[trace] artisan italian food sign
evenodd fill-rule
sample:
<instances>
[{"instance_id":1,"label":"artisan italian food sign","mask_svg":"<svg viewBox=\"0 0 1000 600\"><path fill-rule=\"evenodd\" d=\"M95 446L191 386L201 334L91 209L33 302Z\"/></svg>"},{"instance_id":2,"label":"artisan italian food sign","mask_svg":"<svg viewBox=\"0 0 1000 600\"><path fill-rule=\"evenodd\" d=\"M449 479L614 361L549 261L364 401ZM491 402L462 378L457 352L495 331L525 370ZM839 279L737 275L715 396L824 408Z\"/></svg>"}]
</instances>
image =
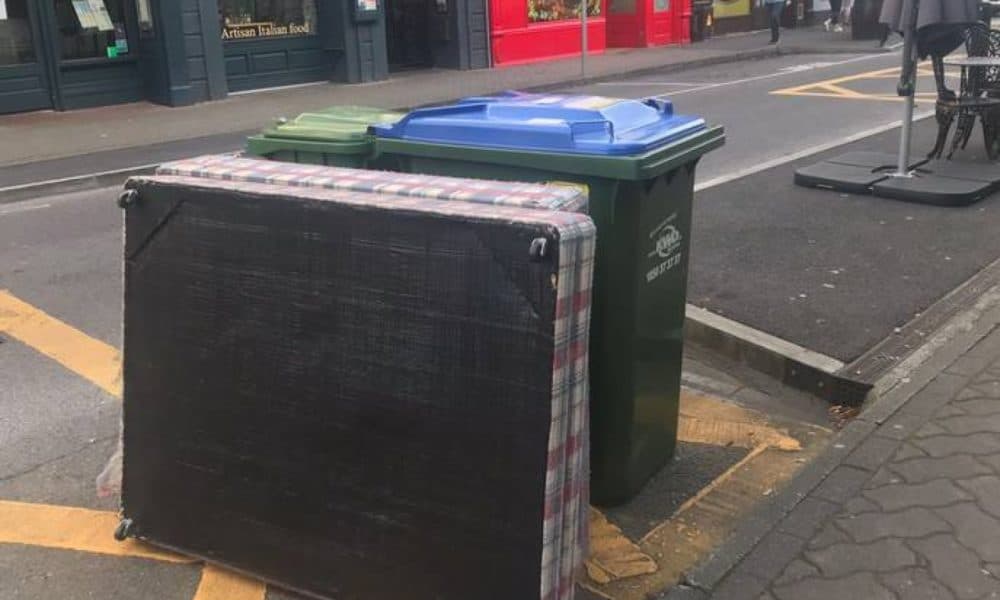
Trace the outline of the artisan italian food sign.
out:
<instances>
[{"instance_id":1,"label":"artisan italian food sign","mask_svg":"<svg viewBox=\"0 0 1000 600\"><path fill-rule=\"evenodd\" d=\"M271 22L263 22L259 23L251 23L227 25L222 29L222 40L236 40L278 37L300 35L309 35L313 33L313 29L311 23L300 23L279 24Z\"/></svg>"}]
</instances>

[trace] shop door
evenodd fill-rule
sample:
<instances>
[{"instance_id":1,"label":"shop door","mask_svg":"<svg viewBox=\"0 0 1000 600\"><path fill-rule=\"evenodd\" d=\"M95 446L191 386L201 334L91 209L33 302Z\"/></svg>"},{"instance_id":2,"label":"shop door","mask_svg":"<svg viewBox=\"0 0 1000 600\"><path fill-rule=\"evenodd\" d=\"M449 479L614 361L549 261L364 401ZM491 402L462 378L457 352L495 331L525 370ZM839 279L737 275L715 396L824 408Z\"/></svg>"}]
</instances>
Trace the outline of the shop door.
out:
<instances>
[{"instance_id":1,"label":"shop door","mask_svg":"<svg viewBox=\"0 0 1000 600\"><path fill-rule=\"evenodd\" d=\"M678 9L682 3L682 0L651 0L651 5L652 13L650 27L650 45L662 45L674 42L673 35L675 15L675 4Z\"/></svg>"},{"instance_id":2,"label":"shop door","mask_svg":"<svg viewBox=\"0 0 1000 600\"><path fill-rule=\"evenodd\" d=\"M386 4L387 18L387 51L390 70L399 70L432 67L431 42L431 8L428 0L389 0Z\"/></svg>"},{"instance_id":3,"label":"shop door","mask_svg":"<svg viewBox=\"0 0 1000 600\"><path fill-rule=\"evenodd\" d=\"M54 106L47 66L47 55L38 24L40 20L35 2L28 0L0 0L0 114L50 108Z\"/></svg>"},{"instance_id":4,"label":"shop door","mask_svg":"<svg viewBox=\"0 0 1000 600\"><path fill-rule=\"evenodd\" d=\"M54 107L60 110L76 109L133 102L143 100L143 81L139 70L138 7L142 5L144 13L149 14L148 0L48 0L38 4L40 17L53 67L49 69Z\"/></svg>"}]
</instances>

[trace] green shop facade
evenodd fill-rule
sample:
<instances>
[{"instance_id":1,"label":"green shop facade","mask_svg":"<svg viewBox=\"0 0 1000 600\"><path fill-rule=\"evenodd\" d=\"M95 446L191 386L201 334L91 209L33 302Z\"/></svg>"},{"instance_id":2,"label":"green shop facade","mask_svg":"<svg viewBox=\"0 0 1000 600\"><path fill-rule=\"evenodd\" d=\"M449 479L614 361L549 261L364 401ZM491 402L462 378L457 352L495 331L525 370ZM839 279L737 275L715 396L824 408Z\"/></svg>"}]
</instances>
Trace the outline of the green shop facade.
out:
<instances>
[{"instance_id":1,"label":"green shop facade","mask_svg":"<svg viewBox=\"0 0 1000 600\"><path fill-rule=\"evenodd\" d=\"M324 81L359 83L385 79L392 70L438 67L460 69L484 68L490 66L486 0L0 0L0 114L43 109L66 110L147 100L177 106L222 98L236 92Z\"/></svg>"}]
</instances>

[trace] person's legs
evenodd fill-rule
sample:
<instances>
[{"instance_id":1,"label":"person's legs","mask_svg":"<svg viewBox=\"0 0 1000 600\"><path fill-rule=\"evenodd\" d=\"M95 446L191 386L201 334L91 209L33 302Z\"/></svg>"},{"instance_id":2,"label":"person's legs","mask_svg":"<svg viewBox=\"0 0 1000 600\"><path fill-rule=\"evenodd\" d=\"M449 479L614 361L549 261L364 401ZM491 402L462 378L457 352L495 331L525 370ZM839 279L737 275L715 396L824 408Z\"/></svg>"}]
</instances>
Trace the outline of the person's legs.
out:
<instances>
[{"instance_id":1,"label":"person's legs","mask_svg":"<svg viewBox=\"0 0 1000 600\"><path fill-rule=\"evenodd\" d=\"M831 9L830 13L829 22L833 24L838 24L840 21L840 14L842 10L842 0L830 0L830 5Z\"/></svg>"},{"instance_id":2,"label":"person's legs","mask_svg":"<svg viewBox=\"0 0 1000 600\"><path fill-rule=\"evenodd\" d=\"M784 2L778 2L767 5L770 11L771 43L778 43L780 36L780 23L781 17L784 7Z\"/></svg>"}]
</instances>

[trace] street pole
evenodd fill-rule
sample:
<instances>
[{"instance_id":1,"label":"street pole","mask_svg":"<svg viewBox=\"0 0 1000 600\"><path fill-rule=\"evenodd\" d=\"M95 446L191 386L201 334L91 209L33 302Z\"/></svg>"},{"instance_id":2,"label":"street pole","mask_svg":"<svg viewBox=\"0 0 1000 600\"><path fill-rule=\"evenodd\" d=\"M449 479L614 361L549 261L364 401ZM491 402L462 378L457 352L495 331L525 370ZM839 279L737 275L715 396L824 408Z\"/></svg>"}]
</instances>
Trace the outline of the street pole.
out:
<instances>
[{"instance_id":1,"label":"street pole","mask_svg":"<svg viewBox=\"0 0 1000 600\"><path fill-rule=\"evenodd\" d=\"M913 0L908 22L904 23L904 39L902 71L897 90L898 95L904 97L904 115L901 125L900 144L897 170L893 177L911 177L909 166L911 154L911 139L915 101L916 76L917 62L916 30L918 20L919 0Z\"/></svg>"},{"instance_id":2,"label":"street pole","mask_svg":"<svg viewBox=\"0 0 1000 600\"><path fill-rule=\"evenodd\" d=\"M582 25L581 34L582 45L581 58L581 76L585 78L587 74L587 63L586 65L588 46L588 20L589 4L588 0L579 0L581 4L581 21Z\"/></svg>"}]
</instances>

